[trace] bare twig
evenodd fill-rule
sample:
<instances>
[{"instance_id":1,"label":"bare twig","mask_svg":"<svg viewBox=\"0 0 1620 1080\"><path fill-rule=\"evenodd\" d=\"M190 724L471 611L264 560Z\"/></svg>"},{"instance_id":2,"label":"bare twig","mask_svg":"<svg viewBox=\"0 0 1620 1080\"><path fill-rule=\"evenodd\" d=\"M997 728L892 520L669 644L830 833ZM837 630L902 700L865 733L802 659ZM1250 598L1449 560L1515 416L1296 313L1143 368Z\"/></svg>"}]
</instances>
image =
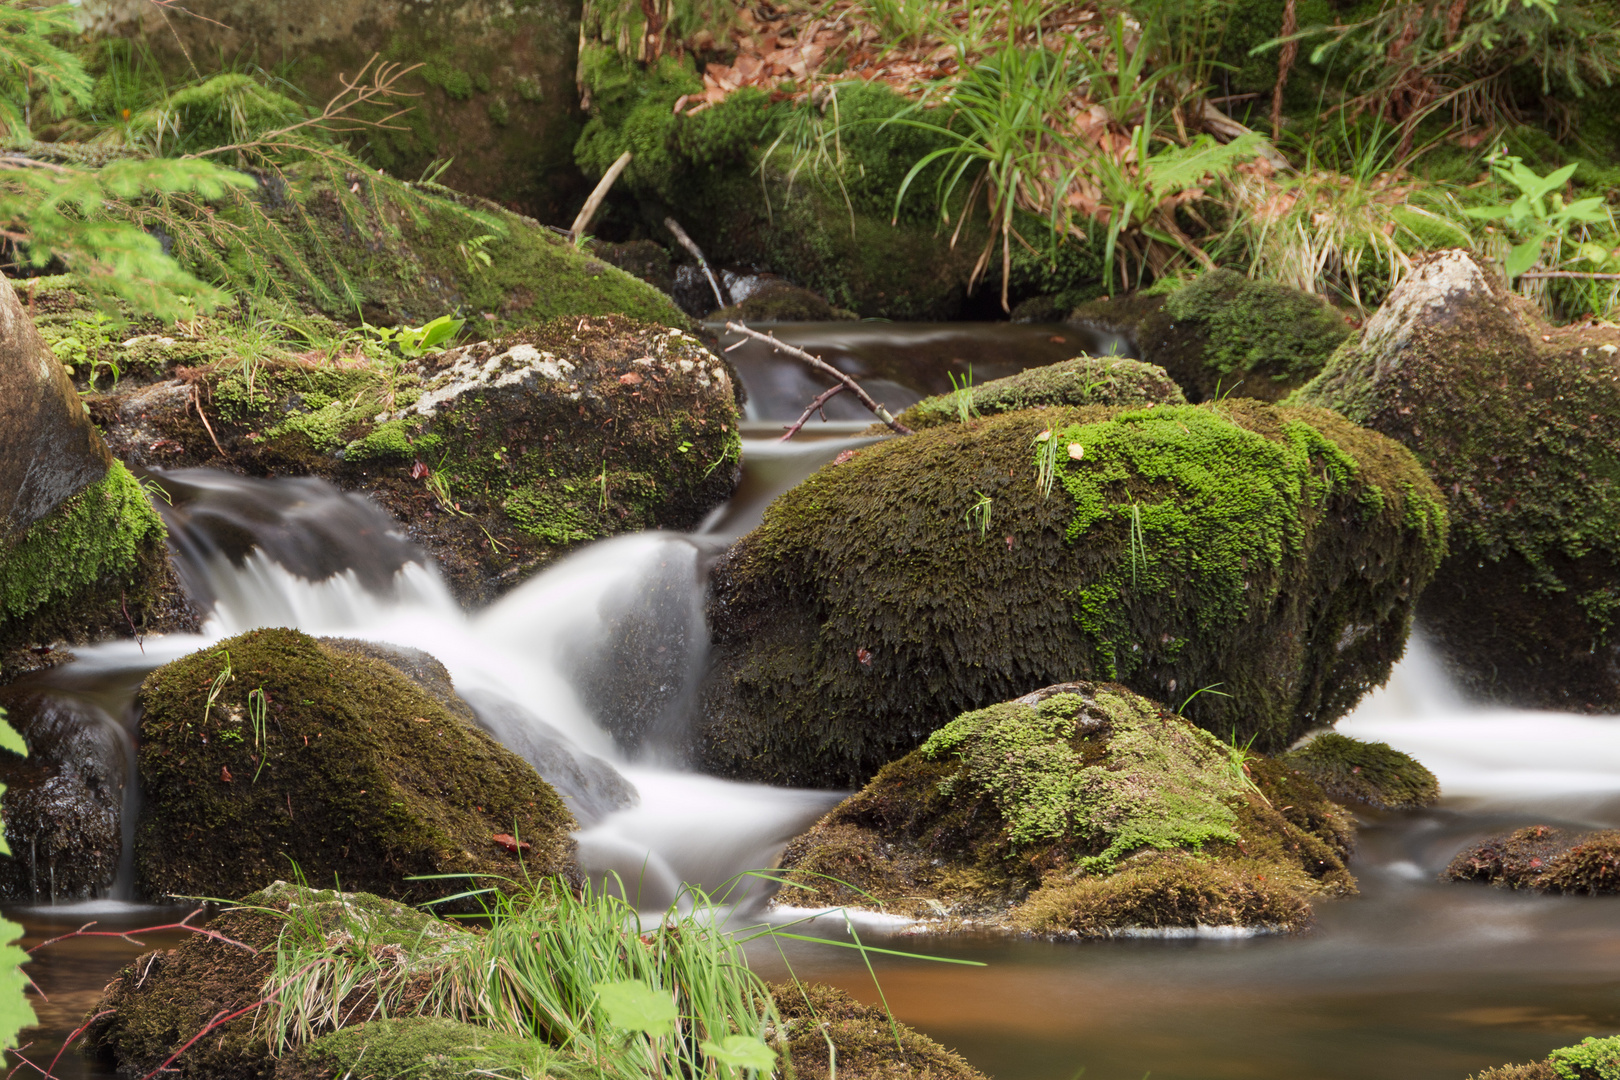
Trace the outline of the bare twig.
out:
<instances>
[{"instance_id":1,"label":"bare twig","mask_svg":"<svg viewBox=\"0 0 1620 1080\"><path fill-rule=\"evenodd\" d=\"M1278 74L1273 93L1271 120L1274 139L1280 138L1284 92L1298 52L1298 40L1293 36L1297 29L1296 0L1286 0L1280 35L1285 40L1279 56Z\"/></svg>"},{"instance_id":2,"label":"bare twig","mask_svg":"<svg viewBox=\"0 0 1620 1080\"><path fill-rule=\"evenodd\" d=\"M1620 280L1620 273L1595 273L1564 271L1529 271L1519 275L1520 278L1539 279L1573 279L1596 280Z\"/></svg>"},{"instance_id":3,"label":"bare twig","mask_svg":"<svg viewBox=\"0 0 1620 1080\"><path fill-rule=\"evenodd\" d=\"M810 353L781 341L770 334L754 330L741 323L727 321L726 326L727 330L770 345L775 349L803 362L843 384L849 390L875 415L887 426L899 434L908 435L913 434L912 430L898 422L887 409L870 397L860 385L848 375ZM725 350L730 351L741 346L740 342Z\"/></svg>"},{"instance_id":4,"label":"bare twig","mask_svg":"<svg viewBox=\"0 0 1620 1080\"><path fill-rule=\"evenodd\" d=\"M263 998L250 1005L227 1014L226 1010L222 1010L214 1016L204 1028L197 1033L171 1055L160 1065L145 1076L142 1080L151 1080L164 1071L188 1049L206 1035L234 1019L270 1003L272 998Z\"/></svg>"},{"instance_id":5,"label":"bare twig","mask_svg":"<svg viewBox=\"0 0 1620 1080\"><path fill-rule=\"evenodd\" d=\"M343 89L333 96L318 115L266 133L251 141L211 148L186 155L189 159L274 146L295 132L313 128L336 134L372 129L405 130L404 125L392 123L416 106L412 105L399 107L387 115L375 120L362 120L350 114L360 105L380 103L392 106L396 98L420 97L420 93L399 89L398 82L425 65L421 63L406 65L396 62L379 62L380 54L373 54L352 78L340 73L338 77Z\"/></svg>"},{"instance_id":6,"label":"bare twig","mask_svg":"<svg viewBox=\"0 0 1620 1080\"><path fill-rule=\"evenodd\" d=\"M198 386L194 384L192 390L192 402L203 425L221 457L226 456L224 451L213 431L204 411Z\"/></svg>"},{"instance_id":7,"label":"bare twig","mask_svg":"<svg viewBox=\"0 0 1620 1080\"><path fill-rule=\"evenodd\" d=\"M96 920L86 923L78 930L41 942L26 951L31 954L47 946L78 937L104 937L117 938L144 949L146 944L134 936L170 930L184 930L234 946L256 955L257 949L211 929L191 925L191 921L207 909L200 907L178 922L123 931L97 931L89 929L97 924Z\"/></svg>"},{"instance_id":8,"label":"bare twig","mask_svg":"<svg viewBox=\"0 0 1620 1080\"><path fill-rule=\"evenodd\" d=\"M691 254L698 262L709 282L720 307L728 307L728 301L723 293L720 285L701 250L674 218L670 216L665 219L664 224L681 246Z\"/></svg>"},{"instance_id":9,"label":"bare twig","mask_svg":"<svg viewBox=\"0 0 1620 1080\"><path fill-rule=\"evenodd\" d=\"M570 228L570 232L576 243L591 223L611 187L632 159L632 152L626 149L609 168L593 190Z\"/></svg>"},{"instance_id":10,"label":"bare twig","mask_svg":"<svg viewBox=\"0 0 1620 1080\"><path fill-rule=\"evenodd\" d=\"M785 442L790 440L814 414L822 410L829 400L846 389L843 383L838 383L816 397L807 407L801 416L790 426L786 429L784 434L779 441ZM826 420L824 412L821 419Z\"/></svg>"}]
</instances>

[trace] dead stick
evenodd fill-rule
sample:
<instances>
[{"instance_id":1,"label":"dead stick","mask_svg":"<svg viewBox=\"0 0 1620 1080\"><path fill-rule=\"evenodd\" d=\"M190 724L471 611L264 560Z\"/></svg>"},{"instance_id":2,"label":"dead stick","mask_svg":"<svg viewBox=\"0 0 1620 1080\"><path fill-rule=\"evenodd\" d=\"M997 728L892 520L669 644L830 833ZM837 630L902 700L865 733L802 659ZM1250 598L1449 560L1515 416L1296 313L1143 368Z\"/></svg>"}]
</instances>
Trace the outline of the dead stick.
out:
<instances>
[{"instance_id":1,"label":"dead stick","mask_svg":"<svg viewBox=\"0 0 1620 1080\"><path fill-rule=\"evenodd\" d=\"M692 255L698 262L709 282L720 307L728 307L728 302L723 294L720 286L701 250L674 218L670 216L665 219L664 224L680 245Z\"/></svg>"},{"instance_id":2,"label":"dead stick","mask_svg":"<svg viewBox=\"0 0 1620 1080\"><path fill-rule=\"evenodd\" d=\"M1518 276L1522 278L1541 279L1552 279L1620 280L1620 273L1594 273L1563 271L1529 271Z\"/></svg>"},{"instance_id":3,"label":"dead stick","mask_svg":"<svg viewBox=\"0 0 1620 1080\"><path fill-rule=\"evenodd\" d=\"M570 232L577 243L596 215L608 192L632 159L632 151L626 150L612 164L593 190L570 228Z\"/></svg>"},{"instance_id":4,"label":"dead stick","mask_svg":"<svg viewBox=\"0 0 1620 1080\"><path fill-rule=\"evenodd\" d=\"M805 410L798 420L788 427L779 441L785 442L790 440L816 412L820 411L831 398L844 391L846 386L839 382L815 398Z\"/></svg>"},{"instance_id":5,"label":"dead stick","mask_svg":"<svg viewBox=\"0 0 1620 1080\"><path fill-rule=\"evenodd\" d=\"M205 415L197 385L193 384L193 402L201 422L220 455L224 458L225 454Z\"/></svg>"},{"instance_id":6,"label":"dead stick","mask_svg":"<svg viewBox=\"0 0 1620 1080\"><path fill-rule=\"evenodd\" d=\"M771 335L754 330L741 323L727 321L726 330L763 342L788 355L835 379L856 395L861 402L888 427L902 435L914 434L912 430L899 423L887 409L873 399L848 375L808 352L783 342Z\"/></svg>"}]
</instances>

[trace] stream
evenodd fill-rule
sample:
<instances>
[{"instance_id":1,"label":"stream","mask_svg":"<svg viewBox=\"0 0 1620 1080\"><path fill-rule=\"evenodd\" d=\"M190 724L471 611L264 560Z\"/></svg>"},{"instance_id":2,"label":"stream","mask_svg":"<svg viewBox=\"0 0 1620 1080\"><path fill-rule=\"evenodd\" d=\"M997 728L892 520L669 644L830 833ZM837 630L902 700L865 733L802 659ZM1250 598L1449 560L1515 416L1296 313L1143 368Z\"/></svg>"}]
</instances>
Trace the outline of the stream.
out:
<instances>
[{"instance_id":1,"label":"stream","mask_svg":"<svg viewBox=\"0 0 1620 1080\"><path fill-rule=\"evenodd\" d=\"M998 1080L1296 1080L1459 1080L1488 1065L1537 1059L1553 1048L1620 1028L1620 900L1523 895L1437 882L1438 871L1469 842L1525 823L1620 827L1620 719L1484 709L1458 699L1418 638L1386 687L1369 696L1338 730L1407 750L1437 773L1446 797L1432 811L1366 815L1352 867L1361 896L1319 903L1316 929L1296 938L1215 934L1074 944L968 935L930 941L878 919L856 924L864 943L985 963L975 968L889 956L874 961L881 990L852 951L808 944L750 953L761 974L831 981L866 1001L886 1000L899 1019L946 1043ZM24 849L38 904L6 908L33 944L96 919L102 931L167 924L190 910L129 902L135 687L155 666L252 627L279 626L423 649L443 662L487 729L537 766L576 810L581 863L594 878L633 882L643 908L662 908L686 882L714 889L740 871L771 866L782 846L844 795L731 783L683 771L677 747L706 651L702 588L708 562L757 523L767 502L846 449L867 444L866 418L829 411L789 445L773 437L821 387L751 346L734 354L750 395L742 488L694 534L633 533L584 548L475 614L461 610L427 561L373 505L314 479L252 480L200 469L158 475L174 505L161 504L187 590L212 612L201 633L75 649L78 661L20 680L4 693L41 696L98 733L110 775L122 776L124 847L118 883L104 900L51 905L55 866ZM836 358L896 412L971 363L977 381L1111 346L1068 327L832 325L773 328L786 339ZM29 1057L48 1062L118 968L145 949L119 937L77 938L43 949L28 969L44 995ZM628 710L655 717L650 738L629 753L613 741L613 717ZM61 1078L111 1075L70 1051L54 1071ZM141 938L147 948L174 944L184 933L166 929ZM824 937L849 939L842 919L816 922ZM619 809L610 795L628 781L639 801Z\"/></svg>"}]
</instances>

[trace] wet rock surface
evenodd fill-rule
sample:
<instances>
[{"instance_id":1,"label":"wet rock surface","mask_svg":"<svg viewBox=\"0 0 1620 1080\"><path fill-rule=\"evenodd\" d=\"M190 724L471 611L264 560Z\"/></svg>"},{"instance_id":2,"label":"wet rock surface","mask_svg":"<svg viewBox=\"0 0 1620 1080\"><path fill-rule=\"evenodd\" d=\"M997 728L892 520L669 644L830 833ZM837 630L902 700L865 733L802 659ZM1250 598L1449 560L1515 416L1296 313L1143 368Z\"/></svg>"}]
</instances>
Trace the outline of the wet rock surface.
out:
<instances>
[{"instance_id":1,"label":"wet rock surface","mask_svg":"<svg viewBox=\"0 0 1620 1080\"><path fill-rule=\"evenodd\" d=\"M1406 445L1418 456L1447 499L1453 524L1449 555L1420 603L1418 620L1453 675L1475 696L1530 706L1611 710L1620 706L1620 646L1611 630L1620 600L1620 433L1612 419L1620 415L1620 330L1597 328L1547 329L1468 254L1454 250L1429 257L1394 291L1357 340L1347 343L1320 377L1300 392L1297 400L1329 407Z\"/></svg>"},{"instance_id":2,"label":"wet rock surface","mask_svg":"<svg viewBox=\"0 0 1620 1080\"><path fill-rule=\"evenodd\" d=\"M1138 692L1177 702L1214 683L1231 696L1193 695L1186 713L1195 722L1273 752L1343 713L1387 674L1405 644L1411 609L1444 549L1444 510L1410 453L1323 410L1295 411L1236 399L1217 407L1030 410L935 428L843 456L771 504L760 527L740 540L716 567L708 608L714 648L696 740L698 762L716 774L814 786L859 784L956 715L1077 674L1122 682Z\"/></svg>"},{"instance_id":3,"label":"wet rock surface","mask_svg":"<svg viewBox=\"0 0 1620 1080\"><path fill-rule=\"evenodd\" d=\"M130 772L130 745L111 718L90 703L43 693L12 691L0 697L7 719L26 741L29 751L27 758L0 752L0 782L6 787L0 805L12 856L0 860L0 898L11 902L50 903L89 899L106 894L115 885L123 849L123 823L126 787Z\"/></svg>"},{"instance_id":4,"label":"wet rock surface","mask_svg":"<svg viewBox=\"0 0 1620 1080\"><path fill-rule=\"evenodd\" d=\"M1620 892L1620 831L1608 830L1588 832L1544 826L1532 826L1487 840L1458 854L1442 874L1442 879L1457 882L1481 882L1512 889L1530 889L1543 892L1600 895Z\"/></svg>"}]
</instances>

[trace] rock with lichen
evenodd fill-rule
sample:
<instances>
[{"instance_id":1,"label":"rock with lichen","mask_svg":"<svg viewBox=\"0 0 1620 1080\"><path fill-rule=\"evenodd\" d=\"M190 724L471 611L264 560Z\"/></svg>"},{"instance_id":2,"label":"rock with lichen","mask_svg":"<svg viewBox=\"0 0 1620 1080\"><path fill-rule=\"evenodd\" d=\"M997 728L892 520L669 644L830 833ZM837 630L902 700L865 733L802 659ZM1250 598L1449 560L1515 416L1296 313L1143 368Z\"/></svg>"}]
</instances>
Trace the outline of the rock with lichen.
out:
<instances>
[{"instance_id":1,"label":"rock with lichen","mask_svg":"<svg viewBox=\"0 0 1620 1080\"><path fill-rule=\"evenodd\" d=\"M817 786L858 785L962 712L1075 677L1115 681L1162 701L1183 702L1185 715L1211 730L1273 753L1346 712L1367 689L1381 684L1404 648L1411 610L1445 548L1442 499L1406 450L1329 412L1234 400L1217 405L1027 410L936 427L842 456L772 503L759 527L732 547L713 574L708 616L714 645L696 737L701 765L721 775Z\"/></svg>"},{"instance_id":2,"label":"rock with lichen","mask_svg":"<svg viewBox=\"0 0 1620 1080\"><path fill-rule=\"evenodd\" d=\"M1603 327L1544 328L1468 253L1448 250L1421 261L1369 322L1359 339L1346 343L1323 374L1298 394L1297 401L1328 407L1405 445L1420 459L1447 499L1452 523L1451 552L1420 603L1419 622L1444 663L1471 694L1527 706L1613 709L1620 701L1620 427L1620 331Z\"/></svg>"},{"instance_id":3,"label":"rock with lichen","mask_svg":"<svg viewBox=\"0 0 1620 1080\"><path fill-rule=\"evenodd\" d=\"M556 321L391 367L385 359L329 360L289 354L251 364L220 362L181 371L182 378L129 389L91 402L114 451L142 465L226 467L253 475L316 475L371 496L434 556L457 596L467 603L486 602L581 543L633 530L693 528L731 495L741 470L738 395L727 365L686 332L621 316Z\"/></svg>"},{"instance_id":4,"label":"rock with lichen","mask_svg":"<svg viewBox=\"0 0 1620 1080\"><path fill-rule=\"evenodd\" d=\"M142 683L138 765L143 797L135 832L135 882L142 895L241 896L286 873L290 860L305 876L417 902L463 890L463 882L408 880L423 874L483 874L516 881L532 874L574 874L574 818L554 791L528 764L386 662L283 629L250 631L159 668Z\"/></svg>"},{"instance_id":5,"label":"rock with lichen","mask_svg":"<svg viewBox=\"0 0 1620 1080\"><path fill-rule=\"evenodd\" d=\"M1383 743L1358 740L1333 732L1322 732L1313 736L1305 745L1291 750L1284 758L1290 767L1309 776L1331 797L1342 802L1359 803L1379 809L1404 810L1432 806L1439 800L1440 790L1437 777L1414 758Z\"/></svg>"},{"instance_id":6,"label":"rock with lichen","mask_svg":"<svg viewBox=\"0 0 1620 1080\"><path fill-rule=\"evenodd\" d=\"M1620 893L1620 830L1586 832L1543 826L1533 826L1490 838L1459 853L1442 874L1443 879L1458 882L1481 882L1512 889L1526 888L1544 892L1598 895Z\"/></svg>"},{"instance_id":7,"label":"rock with lichen","mask_svg":"<svg viewBox=\"0 0 1620 1080\"><path fill-rule=\"evenodd\" d=\"M1252 280L1232 271L1218 268L1182 285L1168 278L1166 288L1085 303L1070 314L1070 322L1105 328L1131 337L1141 359L1164 368L1194 402L1230 395L1273 401L1282 399L1320 372L1341 342L1352 333L1350 324L1320 297L1273 282Z\"/></svg>"},{"instance_id":8,"label":"rock with lichen","mask_svg":"<svg viewBox=\"0 0 1620 1080\"><path fill-rule=\"evenodd\" d=\"M1344 866L1351 836L1348 818L1304 775L1235 747L1117 684L1067 683L959 716L906 756L884 767L872 781L787 847L781 864L789 883L777 902L801 906L881 907L884 911L950 924L960 921L1054 935L1093 936L1231 925L1297 931L1310 920L1310 896L1354 892L1354 881Z\"/></svg>"},{"instance_id":9,"label":"rock with lichen","mask_svg":"<svg viewBox=\"0 0 1620 1080\"><path fill-rule=\"evenodd\" d=\"M1181 389L1158 366L1124 358L1081 356L1063 362L1030 369L1005 377L921 400L896 417L905 426L916 429L966 422L978 417L1038 407L1094 405L1135 407L1187 403Z\"/></svg>"}]
</instances>

